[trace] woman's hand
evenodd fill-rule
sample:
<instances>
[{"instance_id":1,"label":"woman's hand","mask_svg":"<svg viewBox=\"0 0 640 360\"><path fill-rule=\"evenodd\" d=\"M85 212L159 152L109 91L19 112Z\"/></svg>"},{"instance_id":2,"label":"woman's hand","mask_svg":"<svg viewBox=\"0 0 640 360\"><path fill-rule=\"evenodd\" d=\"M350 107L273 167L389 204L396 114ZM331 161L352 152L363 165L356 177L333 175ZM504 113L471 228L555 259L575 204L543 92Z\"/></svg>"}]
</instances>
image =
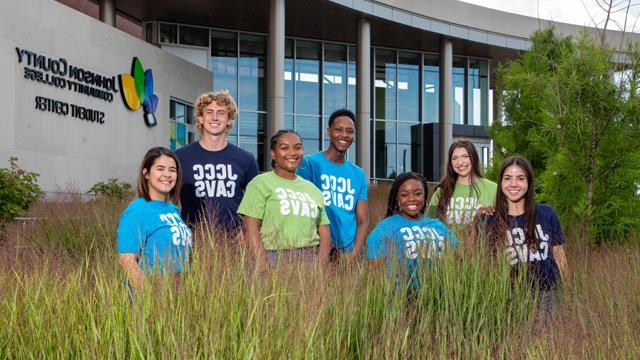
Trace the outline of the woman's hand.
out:
<instances>
[{"instance_id":1,"label":"woman's hand","mask_svg":"<svg viewBox=\"0 0 640 360\"><path fill-rule=\"evenodd\" d=\"M266 271L268 267L266 250L261 240L260 232L261 222L262 220L245 215L243 218L243 227L244 239L255 262L256 270L260 272Z\"/></svg>"},{"instance_id":2,"label":"woman's hand","mask_svg":"<svg viewBox=\"0 0 640 360\"><path fill-rule=\"evenodd\" d=\"M557 245L552 247L552 252L555 260L560 272L562 282L565 284L569 281L570 277L570 273L564 249L562 245Z\"/></svg>"},{"instance_id":3,"label":"woman's hand","mask_svg":"<svg viewBox=\"0 0 640 360\"><path fill-rule=\"evenodd\" d=\"M493 206L483 206L479 207L476 214L478 215L476 216L494 215L495 211L495 205L491 205Z\"/></svg>"}]
</instances>

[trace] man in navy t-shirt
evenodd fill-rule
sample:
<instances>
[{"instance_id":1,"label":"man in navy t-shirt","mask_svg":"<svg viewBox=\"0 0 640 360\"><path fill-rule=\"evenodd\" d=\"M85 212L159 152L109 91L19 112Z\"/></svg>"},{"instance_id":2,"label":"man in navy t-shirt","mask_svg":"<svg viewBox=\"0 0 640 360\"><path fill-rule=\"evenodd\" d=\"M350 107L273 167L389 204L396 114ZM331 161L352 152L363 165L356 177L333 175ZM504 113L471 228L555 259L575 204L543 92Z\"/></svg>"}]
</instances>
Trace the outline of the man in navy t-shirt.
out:
<instances>
[{"instance_id":1,"label":"man in navy t-shirt","mask_svg":"<svg viewBox=\"0 0 640 360\"><path fill-rule=\"evenodd\" d=\"M182 208L181 214L185 222L193 225L206 219L208 225L227 232L232 236L240 234L241 219L236 213L245 191L247 185L258 173L257 162L252 154L234 145L227 142L227 136L233 125L237 107L233 99L227 91L203 93L195 102L196 125L201 135L200 140L177 150L176 153L182 165L183 179L180 197Z\"/></svg>"},{"instance_id":2,"label":"man in navy t-shirt","mask_svg":"<svg viewBox=\"0 0 640 360\"><path fill-rule=\"evenodd\" d=\"M350 111L343 108L332 113L329 119L327 132L330 140L329 148L325 150L305 157L297 170L297 174L315 184L322 191L325 207L330 220L330 229L333 246L340 251L340 255L350 261L359 255L366 239L368 227L368 201L367 180L363 170L346 159L346 152L353 142L355 131L355 115Z\"/></svg>"}]
</instances>

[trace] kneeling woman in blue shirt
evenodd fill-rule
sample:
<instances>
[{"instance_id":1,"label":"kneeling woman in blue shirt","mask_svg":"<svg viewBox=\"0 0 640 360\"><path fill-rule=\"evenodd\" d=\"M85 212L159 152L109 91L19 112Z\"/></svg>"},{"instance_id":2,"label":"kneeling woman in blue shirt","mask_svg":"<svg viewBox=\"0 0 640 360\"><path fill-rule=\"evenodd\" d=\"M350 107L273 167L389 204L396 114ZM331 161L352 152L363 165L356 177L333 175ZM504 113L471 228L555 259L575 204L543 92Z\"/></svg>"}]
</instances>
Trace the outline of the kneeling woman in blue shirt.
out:
<instances>
[{"instance_id":1,"label":"kneeling woman in blue shirt","mask_svg":"<svg viewBox=\"0 0 640 360\"><path fill-rule=\"evenodd\" d=\"M156 147L149 150L143 159L138 176L137 189L137 197L124 211L121 215L117 231L117 241L118 259L130 282L136 287L140 285L145 274L158 273L179 273L185 270L191 249L192 235L190 230L180 217L180 212L176 205L179 201L179 192L182 172L177 157L169 150L163 147Z\"/></svg>"},{"instance_id":2,"label":"kneeling woman in blue shirt","mask_svg":"<svg viewBox=\"0 0 640 360\"><path fill-rule=\"evenodd\" d=\"M384 219L376 226L367 239L367 256L371 265L386 261L389 272L395 271L397 285L404 288L415 289L420 285L419 275L421 266L430 266L431 260L437 257L448 248L458 246L458 241L452 233L440 220L428 217L424 215L426 204L427 185L424 177L416 173L408 172L398 176L393 183L389 194L387 211Z\"/></svg>"}]
</instances>

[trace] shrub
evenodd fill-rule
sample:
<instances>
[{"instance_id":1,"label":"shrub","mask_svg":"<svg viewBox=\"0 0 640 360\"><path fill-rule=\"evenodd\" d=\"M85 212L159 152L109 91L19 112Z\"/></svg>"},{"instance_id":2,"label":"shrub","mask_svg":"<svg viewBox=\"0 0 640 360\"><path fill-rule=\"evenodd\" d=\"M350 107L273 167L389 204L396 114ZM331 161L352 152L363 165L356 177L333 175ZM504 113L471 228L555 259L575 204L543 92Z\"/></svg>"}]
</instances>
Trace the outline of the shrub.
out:
<instances>
[{"instance_id":1,"label":"shrub","mask_svg":"<svg viewBox=\"0 0 640 360\"><path fill-rule=\"evenodd\" d=\"M36 201L41 193L41 189L37 183L37 179L39 174L22 169L18 166L16 157L9 157L9 168L0 168L0 229L7 223L12 221L15 217L24 215L32 204Z\"/></svg>"},{"instance_id":2,"label":"shrub","mask_svg":"<svg viewBox=\"0 0 640 360\"><path fill-rule=\"evenodd\" d=\"M125 199L131 195L132 185L124 181L120 181L116 178L112 178L105 182L99 182L93 185L91 189L87 192L96 196L99 196L118 199Z\"/></svg>"}]
</instances>

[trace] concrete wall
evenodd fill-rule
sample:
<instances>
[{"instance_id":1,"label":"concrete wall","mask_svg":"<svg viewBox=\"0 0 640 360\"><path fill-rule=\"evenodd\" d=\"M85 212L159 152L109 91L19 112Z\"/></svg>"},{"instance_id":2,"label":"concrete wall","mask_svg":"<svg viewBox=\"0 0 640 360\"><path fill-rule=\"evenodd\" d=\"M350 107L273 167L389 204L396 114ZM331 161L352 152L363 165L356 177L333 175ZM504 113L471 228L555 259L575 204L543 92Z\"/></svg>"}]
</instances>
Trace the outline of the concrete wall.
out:
<instances>
[{"instance_id":1,"label":"concrete wall","mask_svg":"<svg viewBox=\"0 0 640 360\"><path fill-rule=\"evenodd\" d=\"M135 183L137 169L144 154L150 147L169 144L169 97L192 101L200 93L212 88L212 76L210 72L59 3L47 0L0 1L0 110L0 167L6 167L9 156L16 156L23 168L40 173L39 182L44 191L52 192L72 189L87 191L94 183L114 177ZM121 98L119 86L111 102L81 94L65 88L58 88L25 78L26 60L19 64L16 47L42 54L54 59L65 58L69 64L109 77L131 72L132 57L139 57L145 70L152 69L154 76L154 93L160 98L156 114L158 125L152 128L145 126L142 109L132 111L126 108ZM104 123L100 124L36 109L36 96L44 97L104 112Z\"/></svg>"}]
</instances>

